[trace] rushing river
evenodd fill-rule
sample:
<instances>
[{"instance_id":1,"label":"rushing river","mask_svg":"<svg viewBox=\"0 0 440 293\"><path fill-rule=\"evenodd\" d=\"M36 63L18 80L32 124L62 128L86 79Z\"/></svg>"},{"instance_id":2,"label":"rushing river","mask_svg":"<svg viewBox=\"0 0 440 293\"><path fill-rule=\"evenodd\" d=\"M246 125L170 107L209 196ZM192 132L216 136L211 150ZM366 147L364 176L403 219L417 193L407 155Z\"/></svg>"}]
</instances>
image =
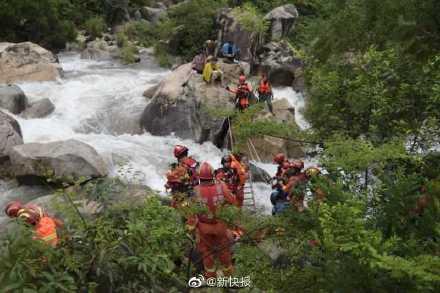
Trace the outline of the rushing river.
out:
<instances>
[{"instance_id":1,"label":"rushing river","mask_svg":"<svg viewBox=\"0 0 440 293\"><path fill-rule=\"evenodd\" d=\"M190 154L200 161L208 161L218 168L223 152L210 143L197 144L189 140L182 140L173 136L159 137L148 134L117 134L121 126L136 128L136 119L148 103L142 94L145 89L157 83L169 72L158 67L151 62L133 66L123 66L114 62L100 62L88 60L81 60L77 54L61 54L59 58L64 71L63 79L53 82L23 83L19 84L31 102L48 97L56 107L54 113L43 119L25 119L15 116L21 126L25 143L37 142L41 143L74 138L93 146L107 162L111 176L118 176L127 181L143 184L164 193L165 174L170 163L175 160L171 152L175 144L183 144L189 146ZM259 182L255 186L258 207L267 212L272 208L269 199L270 187ZM297 110L301 110L304 104L303 97L288 88L274 89L276 98L286 97ZM8 200L20 195L7 192L8 186L0 183L0 207ZM297 123L303 128L308 126L302 117L301 112L297 111ZM273 173L274 165L262 164L265 169Z\"/></svg>"}]
</instances>

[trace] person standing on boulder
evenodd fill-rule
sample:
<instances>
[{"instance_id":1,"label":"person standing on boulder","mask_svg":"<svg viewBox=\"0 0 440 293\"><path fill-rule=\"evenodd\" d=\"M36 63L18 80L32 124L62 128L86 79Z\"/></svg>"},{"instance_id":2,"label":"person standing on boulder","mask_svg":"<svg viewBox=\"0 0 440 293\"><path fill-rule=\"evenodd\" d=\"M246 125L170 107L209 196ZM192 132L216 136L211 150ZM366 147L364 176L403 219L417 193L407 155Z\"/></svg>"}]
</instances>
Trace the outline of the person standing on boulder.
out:
<instances>
[{"instance_id":1,"label":"person standing on boulder","mask_svg":"<svg viewBox=\"0 0 440 293\"><path fill-rule=\"evenodd\" d=\"M266 74L262 74L261 81L260 79L258 90L257 88L258 96L258 101L264 103L265 101L267 105L270 112L273 114L273 109L272 102L273 96L272 87L268 79Z\"/></svg>"},{"instance_id":2,"label":"person standing on boulder","mask_svg":"<svg viewBox=\"0 0 440 293\"><path fill-rule=\"evenodd\" d=\"M235 103L237 109L241 112L245 111L249 106L249 100L251 96L252 92L252 88L250 84L246 82L246 77L242 74L239 78L239 85L238 83L237 89L232 89L228 87L225 89L232 93L236 94Z\"/></svg>"}]
</instances>

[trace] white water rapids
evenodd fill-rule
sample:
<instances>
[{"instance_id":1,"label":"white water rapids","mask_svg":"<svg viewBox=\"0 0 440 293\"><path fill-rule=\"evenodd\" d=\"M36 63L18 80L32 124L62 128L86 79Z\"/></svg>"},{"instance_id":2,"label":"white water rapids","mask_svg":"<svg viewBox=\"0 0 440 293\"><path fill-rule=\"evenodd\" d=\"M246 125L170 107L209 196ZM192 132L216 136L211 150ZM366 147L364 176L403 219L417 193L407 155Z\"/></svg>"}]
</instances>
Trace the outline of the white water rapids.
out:
<instances>
[{"instance_id":1,"label":"white water rapids","mask_svg":"<svg viewBox=\"0 0 440 293\"><path fill-rule=\"evenodd\" d=\"M199 161L209 161L214 167L218 167L223 152L210 143L197 144L189 140L182 140L173 136L159 137L148 134L132 135L128 134L116 135L108 131L108 125L117 122L116 119L130 120L135 113L139 114L148 103L142 95L144 90L160 81L168 72L150 63L133 66L125 66L112 62L100 62L80 59L79 55L60 54L60 59L64 72L64 78L55 82L39 82L19 84L31 102L48 97L56 107L54 113L43 119L25 119L15 116L21 126L25 143L36 142L42 143L73 138L93 146L108 163L111 176L119 176L127 181L147 185L156 190L164 193L165 174L170 163L175 160L171 152L175 144L183 144L189 147L191 155ZM259 182L255 187L258 207L267 212L272 209L269 198L270 187ZM296 109L302 108L304 103L302 96L297 94L291 89L275 89L275 97L286 97ZM0 185L0 208L9 198L5 197ZM299 125L304 128L307 124L299 113L296 117ZM272 174L274 169L269 163L261 165Z\"/></svg>"}]
</instances>

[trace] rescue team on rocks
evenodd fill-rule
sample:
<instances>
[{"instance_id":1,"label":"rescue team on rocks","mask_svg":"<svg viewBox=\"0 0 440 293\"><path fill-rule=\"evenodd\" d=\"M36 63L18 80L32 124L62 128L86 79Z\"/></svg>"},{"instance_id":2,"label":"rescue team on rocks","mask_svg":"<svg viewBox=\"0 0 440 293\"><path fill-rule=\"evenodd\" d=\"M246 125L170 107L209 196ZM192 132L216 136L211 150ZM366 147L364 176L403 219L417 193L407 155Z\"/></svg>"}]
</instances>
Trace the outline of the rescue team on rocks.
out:
<instances>
[{"instance_id":1,"label":"rescue team on rocks","mask_svg":"<svg viewBox=\"0 0 440 293\"><path fill-rule=\"evenodd\" d=\"M205 278L217 277L217 275L230 276L233 272L231 247L245 234L239 223L227 223L218 216L225 207L234 206L240 209L243 207L244 193L244 187L249 177L249 168L246 157L239 153L232 153L224 156L221 160L222 167L216 170L207 162L200 163L190 156L188 147L176 145L174 149L174 155L177 160L166 174L167 181L165 187L172 197L171 206L179 211L186 220L186 227L195 239L197 251L202 257ZM284 212L304 212L304 200L307 190L311 190L319 203L326 197L322 190L313 188L313 180L320 174L320 170L314 166L304 170L304 163L300 161L289 161L284 154L277 154L273 160L278 166L277 172L273 178L273 191L269 198L273 206L272 215L278 215ZM50 216L39 206L32 204L24 205L17 201L6 204L5 212L8 217L22 219L24 223L33 227L35 240L41 240L54 248L59 242L57 229L64 227L60 220ZM187 213L187 209L195 206L200 208L197 213ZM216 267L216 260L222 267Z\"/></svg>"}]
</instances>

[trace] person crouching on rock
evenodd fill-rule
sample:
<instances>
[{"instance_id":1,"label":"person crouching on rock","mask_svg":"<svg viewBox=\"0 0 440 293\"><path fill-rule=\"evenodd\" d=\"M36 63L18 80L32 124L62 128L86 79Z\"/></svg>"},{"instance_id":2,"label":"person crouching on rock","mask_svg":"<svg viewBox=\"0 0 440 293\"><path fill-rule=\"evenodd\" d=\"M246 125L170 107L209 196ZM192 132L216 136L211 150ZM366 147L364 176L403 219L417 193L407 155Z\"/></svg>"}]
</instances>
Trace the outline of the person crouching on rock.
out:
<instances>
[{"instance_id":1,"label":"person crouching on rock","mask_svg":"<svg viewBox=\"0 0 440 293\"><path fill-rule=\"evenodd\" d=\"M59 220L55 218L51 217L46 214L42 208L36 205L27 205L23 206L20 202L14 201L7 204L5 211L6 215L11 218L16 218L23 219L25 223L26 223L32 226L34 230L34 235L33 239L42 241L48 245L55 247L58 245L59 239L56 228L63 226L63 223Z\"/></svg>"},{"instance_id":2,"label":"person crouching on rock","mask_svg":"<svg viewBox=\"0 0 440 293\"><path fill-rule=\"evenodd\" d=\"M218 61L216 57L209 56L203 70L203 78L205 82L210 83L219 82L221 85L223 81L223 73L220 69L220 67L217 63L217 60Z\"/></svg>"}]
</instances>

